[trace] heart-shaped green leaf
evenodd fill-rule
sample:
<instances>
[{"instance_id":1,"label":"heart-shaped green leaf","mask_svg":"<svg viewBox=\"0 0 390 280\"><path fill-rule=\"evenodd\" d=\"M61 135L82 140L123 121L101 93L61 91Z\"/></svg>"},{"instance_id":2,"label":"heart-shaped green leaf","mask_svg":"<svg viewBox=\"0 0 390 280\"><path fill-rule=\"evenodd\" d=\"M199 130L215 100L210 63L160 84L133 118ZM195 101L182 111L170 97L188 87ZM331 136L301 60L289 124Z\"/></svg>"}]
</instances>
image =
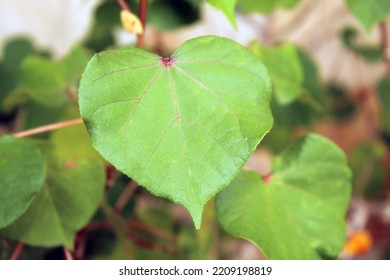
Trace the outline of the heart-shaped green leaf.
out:
<instances>
[{"instance_id":1,"label":"heart-shaped green leaf","mask_svg":"<svg viewBox=\"0 0 390 280\"><path fill-rule=\"evenodd\" d=\"M51 246L64 245L69 248L73 248L74 238L76 232L89 221L96 210L102 197L104 188L105 176L103 165L99 162L89 162L85 161L71 162L65 162L58 160L47 158L48 166L48 173L43 188L27 210L20 218L10 225L0 231L1 234L34 246Z\"/></svg>"},{"instance_id":2,"label":"heart-shaped green leaf","mask_svg":"<svg viewBox=\"0 0 390 280\"><path fill-rule=\"evenodd\" d=\"M340 251L345 240L345 216L351 190L351 173L345 156L341 150L330 141L320 136L314 135L309 135L299 139L284 153L279 157L275 159L272 174L263 178L259 174L252 172L243 172L226 188L217 195L216 205L218 218L224 229L232 235L250 240L257 245L266 256L272 259L309 259L336 258Z\"/></svg>"},{"instance_id":3,"label":"heart-shaped green leaf","mask_svg":"<svg viewBox=\"0 0 390 280\"><path fill-rule=\"evenodd\" d=\"M0 228L7 226L21 216L27 209L41 189L44 180L45 172L45 162L39 149L26 143L22 140L9 136L4 136L0 138Z\"/></svg>"},{"instance_id":4,"label":"heart-shaped green leaf","mask_svg":"<svg viewBox=\"0 0 390 280\"><path fill-rule=\"evenodd\" d=\"M203 206L208 200L231 181L272 125L272 117L269 104L270 98L270 82L265 68L259 59L237 43L228 39L211 36L206 36L187 41L169 58L164 58L137 48L126 48L118 50L102 52L94 56L88 65L80 82L79 95L79 103L81 115L92 138L93 145L101 155L118 169L144 186L155 195L167 198L186 207L192 216L197 228L199 228Z\"/></svg>"}]
</instances>

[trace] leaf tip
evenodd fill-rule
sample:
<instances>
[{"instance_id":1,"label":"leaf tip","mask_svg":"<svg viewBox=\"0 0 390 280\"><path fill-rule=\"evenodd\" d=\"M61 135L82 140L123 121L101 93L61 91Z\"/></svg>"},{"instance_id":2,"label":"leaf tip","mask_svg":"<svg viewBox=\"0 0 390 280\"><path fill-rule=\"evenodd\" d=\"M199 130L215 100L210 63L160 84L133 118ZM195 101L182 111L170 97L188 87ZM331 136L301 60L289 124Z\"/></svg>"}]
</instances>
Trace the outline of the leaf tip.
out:
<instances>
[{"instance_id":1,"label":"leaf tip","mask_svg":"<svg viewBox=\"0 0 390 280\"><path fill-rule=\"evenodd\" d=\"M195 226L196 230L200 230L201 226L202 218L203 206L199 209L191 209L187 208L187 210L189 213L192 219Z\"/></svg>"}]
</instances>

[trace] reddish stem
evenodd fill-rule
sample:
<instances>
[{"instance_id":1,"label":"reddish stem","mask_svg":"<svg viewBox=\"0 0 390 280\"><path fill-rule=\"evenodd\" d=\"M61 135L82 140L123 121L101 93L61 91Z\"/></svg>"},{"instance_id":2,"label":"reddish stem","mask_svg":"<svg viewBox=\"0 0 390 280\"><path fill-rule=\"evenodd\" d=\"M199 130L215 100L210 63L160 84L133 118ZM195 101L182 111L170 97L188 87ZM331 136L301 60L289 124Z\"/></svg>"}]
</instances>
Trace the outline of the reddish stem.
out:
<instances>
[{"instance_id":1,"label":"reddish stem","mask_svg":"<svg viewBox=\"0 0 390 280\"><path fill-rule=\"evenodd\" d=\"M139 238L139 237L129 233L128 236L137 246L141 248L159 252L164 252L172 255L176 253L176 249L172 246L168 244L159 244Z\"/></svg>"},{"instance_id":2,"label":"reddish stem","mask_svg":"<svg viewBox=\"0 0 390 280\"><path fill-rule=\"evenodd\" d=\"M70 251L64 246L63 248L66 260L72 260L74 259Z\"/></svg>"},{"instance_id":3,"label":"reddish stem","mask_svg":"<svg viewBox=\"0 0 390 280\"><path fill-rule=\"evenodd\" d=\"M169 241L174 241L174 236L168 232L156 227L142 223L139 221L133 219L126 222L126 225L131 228L136 229L137 229L146 233L151 234L158 237L163 238ZM90 231L110 228L110 224L109 222L104 220L105 221L98 221L90 223L89 225L85 227L85 231Z\"/></svg>"},{"instance_id":4,"label":"reddish stem","mask_svg":"<svg viewBox=\"0 0 390 280\"><path fill-rule=\"evenodd\" d=\"M119 197L115 205L114 210L117 214L120 214L133 194L137 188L138 184L134 181L133 181L128 185L126 186L124 190Z\"/></svg>"},{"instance_id":5,"label":"reddish stem","mask_svg":"<svg viewBox=\"0 0 390 280\"><path fill-rule=\"evenodd\" d=\"M10 258L10 260L16 260L18 259L20 254L24 247L24 243L23 242L19 242L15 249Z\"/></svg>"},{"instance_id":6,"label":"reddish stem","mask_svg":"<svg viewBox=\"0 0 390 280\"><path fill-rule=\"evenodd\" d=\"M117 175L117 170L112 165L108 165L107 167L106 165L106 175L105 190L106 192L110 190L110 188L114 185L115 181L116 173Z\"/></svg>"},{"instance_id":7,"label":"reddish stem","mask_svg":"<svg viewBox=\"0 0 390 280\"><path fill-rule=\"evenodd\" d=\"M83 124L83 120L80 118L76 119L75 119L56 123L43 126L28 130L19 132L13 134L14 137L21 138L30 136L50 131L55 130L66 127L71 126L82 124Z\"/></svg>"},{"instance_id":8,"label":"reddish stem","mask_svg":"<svg viewBox=\"0 0 390 280\"><path fill-rule=\"evenodd\" d=\"M131 10L127 3L123 0L117 0L118 3L123 10L127 10L127 11L131 12Z\"/></svg>"},{"instance_id":9,"label":"reddish stem","mask_svg":"<svg viewBox=\"0 0 390 280\"><path fill-rule=\"evenodd\" d=\"M160 228L145 224L133 219L127 222L127 225L131 228L137 229L150 234L163 238L170 241L174 242L175 239L173 235L168 232L161 229Z\"/></svg>"},{"instance_id":10,"label":"reddish stem","mask_svg":"<svg viewBox=\"0 0 390 280\"><path fill-rule=\"evenodd\" d=\"M77 232L75 240L75 246L73 254L74 258L74 259L81 260L85 258L84 256L86 244L86 237L87 231L83 228Z\"/></svg>"},{"instance_id":11,"label":"reddish stem","mask_svg":"<svg viewBox=\"0 0 390 280\"><path fill-rule=\"evenodd\" d=\"M271 179L272 178L272 174L266 174L268 175L264 175L262 179L264 183L268 183Z\"/></svg>"},{"instance_id":12,"label":"reddish stem","mask_svg":"<svg viewBox=\"0 0 390 280\"><path fill-rule=\"evenodd\" d=\"M144 37L146 25L146 20L148 4L148 0L140 0L139 9L139 18L141 22L143 29L143 33L137 35L137 42L136 46L139 48L143 48L144 42Z\"/></svg>"}]
</instances>

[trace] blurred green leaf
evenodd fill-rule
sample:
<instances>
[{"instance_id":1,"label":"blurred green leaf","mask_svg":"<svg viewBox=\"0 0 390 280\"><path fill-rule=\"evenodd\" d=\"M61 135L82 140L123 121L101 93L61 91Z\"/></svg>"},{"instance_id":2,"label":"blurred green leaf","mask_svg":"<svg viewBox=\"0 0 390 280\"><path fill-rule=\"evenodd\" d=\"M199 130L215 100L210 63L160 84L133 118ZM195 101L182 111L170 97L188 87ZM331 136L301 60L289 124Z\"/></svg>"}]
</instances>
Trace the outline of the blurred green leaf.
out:
<instances>
[{"instance_id":1,"label":"blurred green leaf","mask_svg":"<svg viewBox=\"0 0 390 280\"><path fill-rule=\"evenodd\" d=\"M15 39L7 42L7 43L4 48L3 55L3 63L7 70L12 72L15 73L19 70L19 67L22 61L26 55L32 53L33 51L33 47L31 43L28 39L22 38L17 38Z\"/></svg>"},{"instance_id":2,"label":"blurred green leaf","mask_svg":"<svg viewBox=\"0 0 390 280\"><path fill-rule=\"evenodd\" d=\"M358 146L351 155L349 160L353 175L353 190L355 196L373 199L382 199L386 194L386 170L384 162L384 159L386 155L386 149L382 145L378 145L378 143L371 143Z\"/></svg>"},{"instance_id":3,"label":"blurred green leaf","mask_svg":"<svg viewBox=\"0 0 390 280\"><path fill-rule=\"evenodd\" d=\"M243 172L226 188L218 194L216 202L218 219L225 230L232 235L250 240L270 259L321 259L336 258L342 249L345 239L345 217L351 190L351 173L344 154L335 144L320 136L312 134L300 138L287 150L274 160L272 172L266 180L259 174L252 172Z\"/></svg>"},{"instance_id":4,"label":"blurred green leaf","mask_svg":"<svg viewBox=\"0 0 390 280\"><path fill-rule=\"evenodd\" d=\"M300 1L301 0L246 0L238 0L238 5L241 10L245 12L253 12L270 13L276 9L279 8L283 8L290 9L296 6Z\"/></svg>"},{"instance_id":5,"label":"blurred green leaf","mask_svg":"<svg viewBox=\"0 0 390 280\"><path fill-rule=\"evenodd\" d=\"M60 60L56 61L47 58L29 55L23 61L20 71L20 84L13 94L13 96L7 103L8 106L13 105L18 101L24 101L24 94L30 96L33 100L42 105L48 107L57 107L64 106L70 100L66 93L72 86L77 86L79 80L83 71L91 56L85 48L81 47L76 47L71 50L69 54ZM23 97L21 100L16 97Z\"/></svg>"},{"instance_id":6,"label":"blurred green leaf","mask_svg":"<svg viewBox=\"0 0 390 280\"><path fill-rule=\"evenodd\" d=\"M285 148L286 147L290 145L294 138L294 127L284 124L279 124L276 119L275 120L275 122L270 132L265 136L263 141L261 143L273 151L272 152L276 154L282 152ZM273 109L274 119L277 115L277 113L275 114Z\"/></svg>"},{"instance_id":7,"label":"blurred green leaf","mask_svg":"<svg viewBox=\"0 0 390 280\"><path fill-rule=\"evenodd\" d=\"M0 139L0 228L4 228L16 220L25 212L41 190L45 175L45 161L39 149L27 143L23 140L15 138L11 136L2 136Z\"/></svg>"},{"instance_id":8,"label":"blurred green leaf","mask_svg":"<svg viewBox=\"0 0 390 280\"><path fill-rule=\"evenodd\" d=\"M89 48L97 52L104 50L108 47L114 45L114 31L115 27L119 27L121 25L120 18L120 13L121 9L116 0L106 1L101 2L100 6L98 6L95 12L94 17L93 25L85 41L85 45ZM131 5L133 1L127 1ZM133 11L133 7L131 6L131 7Z\"/></svg>"},{"instance_id":9,"label":"blurred green leaf","mask_svg":"<svg viewBox=\"0 0 390 280\"><path fill-rule=\"evenodd\" d=\"M356 18L362 23L368 33L371 31L373 27L381 21L386 19L390 14L390 1L386 0L345 0L349 9Z\"/></svg>"},{"instance_id":10,"label":"blurred green leaf","mask_svg":"<svg viewBox=\"0 0 390 280\"><path fill-rule=\"evenodd\" d=\"M20 85L18 91L25 92L35 101L43 105L50 107L57 107L64 104L67 99L65 92L65 81L62 67L60 63L48 59L30 55L22 62L20 73Z\"/></svg>"},{"instance_id":11,"label":"blurred green leaf","mask_svg":"<svg viewBox=\"0 0 390 280\"><path fill-rule=\"evenodd\" d=\"M279 104L284 105L290 104L297 99L304 93L303 89L304 75L297 50L293 44L285 43L276 47L265 47L254 42L251 46L251 51L262 60L268 70L272 83L273 83L274 93Z\"/></svg>"},{"instance_id":12,"label":"blurred green leaf","mask_svg":"<svg viewBox=\"0 0 390 280\"><path fill-rule=\"evenodd\" d=\"M346 27L348 28L343 29L341 33L341 37L345 47L354 53L365 59L367 61L371 62L375 62L382 61L383 57L382 51L380 47L376 45L362 45L357 42L358 35L358 31L355 29L351 27Z\"/></svg>"},{"instance_id":13,"label":"blurred green leaf","mask_svg":"<svg viewBox=\"0 0 390 280\"><path fill-rule=\"evenodd\" d=\"M298 48L297 52L303 75L302 90L303 92L301 96L290 104L284 105L279 104L275 98L272 99L271 106L275 121L277 123L288 128L292 128L300 126L309 126L313 124L314 120L323 115L326 107L326 100L324 92L316 63L307 52L302 49ZM284 145L279 146L284 148Z\"/></svg>"},{"instance_id":14,"label":"blurred green leaf","mask_svg":"<svg viewBox=\"0 0 390 280\"><path fill-rule=\"evenodd\" d=\"M0 64L0 111L2 111L2 104L5 97L13 90L17 87L18 83L18 74L19 68L24 57L33 51L32 44L26 39L22 38L18 38L8 42L7 43L4 48L3 55L3 59Z\"/></svg>"},{"instance_id":15,"label":"blurred green leaf","mask_svg":"<svg viewBox=\"0 0 390 280\"><path fill-rule=\"evenodd\" d=\"M211 5L223 12L230 22L232 26L236 29L237 27L235 15L235 8L237 0L207 0Z\"/></svg>"},{"instance_id":16,"label":"blurred green leaf","mask_svg":"<svg viewBox=\"0 0 390 280\"><path fill-rule=\"evenodd\" d=\"M64 77L65 85L69 86L72 85L77 85L86 66L89 60L92 56L86 48L79 46L75 46L60 62L63 72Z\"/></svg>"},{"instance_id":17,"label":"blurred green leaf","mask_svg":"<svg viewBox=\"0 0 390 280\"><path fill-rule=\"evenodd\" d=\"M47 176L42 190L37 196L27 210L20 218L10 225L0 231L0 234L4 235L12 239L18 240L30 245L48 247L63 245L73 250L75 233L89 221L96 210L101 200L103 193L105 179L105 175L103 165L98 162L88 162L84 161L72 162L66 162L54 159L50 156L46 156L47 168Z\"/></svg>"},{"instance_id":18,"label":"blurred green leaf","mask_svg":"<svg viewBox=\"0 0 390 280\"><path fill-rule=\"evenodd\" d=\"M27 102L24 108L24 117L23 130L31 129L52 123L59 121L60 117L64 112L64 108L62 107L59 108L47 107L35 102ZM47 139L52 132L45 132L47 133L42 133L30 136L31 137L36 138ZM23 101L19 100L15 102L15 106ZM27 96L25 101L29 99ZM8 99L5 100L8 101Z\"/></svg>"},{"instance_id":19,"label":"blurred green leaf","mask_svg":"<svg viewBox=\"0 0 390 280\"><path fill-rule=\"evenodd\" d=\"M148 23L149 23L162 30L171 30L182 27L186 25L191 24L198 20L200 15L200 8L201 0L156 0L151 2L148 8Z\"/></svg>"},{"instance_id":20,"label":"blurred green leaf","mask_svg":"<svg viewBox=\"0 0 390 280\"><path fill-rule=\"evenodd\" d=\"M77 125L64 128L54 131L51 136L51 142L54 147L54 152L56 156L64 160L69 161L87 160L104 162L101 156L93 149L91 140L86 129L84 125ZM64 113L58 121L63 121L73 119L81 117L80 116L78 108L75 104L70 104L66 109Z\"/></svg>"}]
</instances>

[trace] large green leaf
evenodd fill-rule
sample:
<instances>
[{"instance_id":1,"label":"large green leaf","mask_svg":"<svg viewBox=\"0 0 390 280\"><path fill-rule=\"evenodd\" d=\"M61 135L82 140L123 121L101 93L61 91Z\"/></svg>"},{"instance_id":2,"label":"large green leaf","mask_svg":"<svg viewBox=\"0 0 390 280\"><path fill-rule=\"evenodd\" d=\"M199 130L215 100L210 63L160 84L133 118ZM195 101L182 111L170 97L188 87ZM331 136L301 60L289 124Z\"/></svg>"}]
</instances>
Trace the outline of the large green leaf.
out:
<instances>
[{"instance_id":1,"label":"large green leaf","mask_svg":"<svg viewBox=\"0 0 390 280\"><path fill-rule=\"evenodd\" d=\"M200 226L202 208L207 201L231 181L272 125L272 117L269 106L270 96L270 83L266 70L260 60L240 45L228 39L211 36L206 36L187 41L169 58L164 59L158 56L136 48L128 48L112 51L106 51L94 56L88 65L80 83L79 94L80 111L92 139L94 146L103 157L124 173L138 182L154 194L184 205L193 217L196 227Z\"/></svg>"},{"instance_id":2,"label":"large green leaf","mask_svg":"<svg viewBox=\"0 0 390 280\"><path fill-rule=\"evenodd\" d=\"M75 233L90 220L98 206L103 194L105 178L103 165L98 162L92 162L80 161L75 164L52 159L48 160L48 173L42 190L25 213L20 218L10 225L0 231L0 234L4 235L10 238L18 240L30 245L39 246L51 246L64 245L73 249L73 242Z\"/></svg>"},{"instance_id":3,"label":"large green leaf","mask_svg":"<svg viewBox=\"0 0 390 280\"><path fill-rule=\"evenodd\" d=\"M238 0L238 4L241 9L246 12L251 12L256 11L258 12L269 13L278 8L292 8L301 0L255 0L257 1L249 0Z\"/></svg>"},{"instance_id":4,"label":"large green leaf","mask_svg":"<svg viewBox=\"0 0 390 280\"><path fill-rule=\"evenodd\" d=\"M15 221L20 216L25 212L36 196L41 190L45 174L45 163L42 155L39 149L26 143L22 140L9 136L0 137L0 229Z\"/></svg>"},{"instance_id":5,"label":"large green leaf","mask_svg":"<svg viewBox=\"0 0 390 280\"><path fill-rule=\"evenodd\" d=\"M243 172L226 188L217 195L217 214L220 222L225 230L232 235L250 240L257 245L266 256L271 259L309 259L336 258L342 247L345 239L345 224L344 220L351 190L351 173L344 154L340 149L327 139L316 135L308 135L299 139L284 153L279 157L275 159L271 175L264 178L259 174L251 172Z\"/></svg>"},{"instance_id":6,"label":"large green leaf","mask_svg":"<svg viewBox=\"0 0 390 280\"><path fill-rule=\"evenodd\" d=\"M371 31L376 24L390 16L390 1L386 0L346 0L347 5L350 10L354 15L364 26L367 31Z\"/></svg>"},{"instance_id":7,"label":"large green leaf","mask_svg":"<svg viewBox=\"0 0 390 280\"><path fill-rule=\"evenodd\" d=\"M297 50L293 44L285 43L277 47L270 48L262 46L254 42L251 46L252 52L260 58L261 58L269 72L274 89L274 93L278 102L282 105L286 105L291 103L303 94L303 88L304 76Z\"/></svg>"},{"instance_id":8,"label":"large green leaf","mask_svg":"<svg viewBox=\"0 0 390 280\"><path fill-rule=\"evenodd\" d=\"M228 19L234 28L238 27L237 26L235 16L235 7L237 0L207 0L211 5L218 9L222 11Z\"/></svg>"}]
</instances>

